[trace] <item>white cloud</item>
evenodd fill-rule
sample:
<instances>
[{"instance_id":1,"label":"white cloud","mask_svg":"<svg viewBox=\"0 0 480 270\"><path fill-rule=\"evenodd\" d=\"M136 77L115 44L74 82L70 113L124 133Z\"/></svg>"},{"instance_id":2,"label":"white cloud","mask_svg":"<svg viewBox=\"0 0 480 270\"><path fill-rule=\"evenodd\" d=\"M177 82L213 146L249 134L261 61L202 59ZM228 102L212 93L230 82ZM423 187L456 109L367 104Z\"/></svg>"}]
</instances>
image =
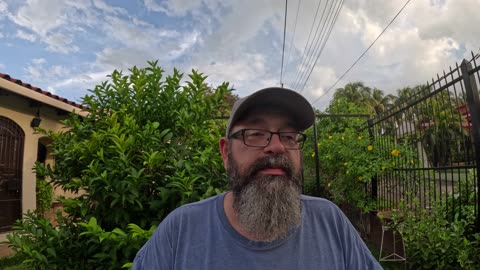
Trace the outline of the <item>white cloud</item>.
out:
<instances>
[{"instance_id":1,"label":"white cloud","mask_svg":"<svg viewBox=\"0 0 480 270\"><path fill-rule=\"evenodd\" d=\"M60 65L48 65L47 59L41 58L34 58L28 66L24 68L25 71L30 79L36 82L46 82L58 80L60 78L67 77L71 75L71 71L67 67Z\"/></svg>"},{"instance_id":2,"label":"white cloud","mask_svg":"<svg viewBox=\"0 0 480 270\"><path fill-rule=\"evenodd\" d=\"M192 32L192 33L185 35L183 39L178 46L179 47L169 52L169 55L174 59L182 55L189 49L194 46L197 42L201 41L200 34L197 32Z\"/></svg>"},{"instance_id":3,"label":"white cloud","mask_svg":"<svg viewBox=\"0 0 480 270\"><path fill-rule=\"evenodd\" d=\"M5 14L8 10L8 5L5 1L1 0L0 1L0 14Z\"/></svg>"},{"instance_id":4,"label":"white cloud","mask_svg":"<svg viewBox=\"0 0 480 270\"><path fill-rule=\"evenodd\" d=\"M125 15L128 13L125 9L111 6L105 3L104 1L100 0L94 0L93 3L95 7L108 13L115 14L120 14Z\"/></svg>"},{"instance_id":5,"label":"white cloud","mask_svg":"<svg viewBox=\"0 0 480 270\"><path fill-rule=\"evenodd\" d=\"M25 69L25 70L30 77L34 79L32 80L39 81L43 81L43 79L41 67L29 66L28 65Z\"/></svg>"},{"instance_id":6,"label":"white cloud","mask_svg":"<svg viewBox=\"0 0 480 270\"><path fill-rule=\"evenodd\" d=\"M71 89L79 88L84 89L91 88L96 85L100 83L109 79L107 76L111 74L111 71L102 71L98 72L89 72L73 76L67 79L58 81L59 82L54 83L53 87L58 88L73 88Z\"/></svg>"},{"instance_id":7,"label":"white cloud","mask_svg":"<svg viewBox=\"0 0 480 270\"><path fill-rule=\"evenodd\" d=\"M36 38L37 37L33 34L29 34L21 30L17 30L16 35L17 37L31 42L35 42Z\"/></svg>"},{"instance_id":8,"label":"white cloud","mask_svg":"<svg viewBox=\"0 0 480 270\"><path fill-rule=\"evenodd\" d=\"M72 37L59 33L55 33L45 37L45 41L48 45L48 50L50 51L67 54L72 52L76 52L79 51L79 47L75 45L71 45L73 41Z\"/></svg>"},{"instance_id":9,"label":"white cloud","mask_svg":"<svg viewBox=\"0 0 480 270\"><path fill-rule=\"evenodd\" d=\"M47 62L46 59L42 58L34 58L33 60L32 58L32 63L35 65L41 65L46 63Z\"/></svg>"},{"instance_id":10,"label":"white cloud","mask_svg":"<svg viewBox=\"0 0 480 270\"><path fill-rule=\"evenodd\" d=\"M193 10L201 8L202 0L172 0L162 1L160 5L154 0L144 0L144 4L147 9L156 12L161 12L165 13L170 16L184 16Z\"/></svg>"},{"instance_id":11,"label":"white cloud","mask_svg":"<svg viewBox=\"0 0 480 270\"><path fill-rule=\"evenodd\" d=\"M4 69L7 67L5 65L0 63L0 69Z\"/></svg>"},{"instance_id":12,"label":"white cloud","mask_svg":"<svg viewBox=\"0 0 480 270\"><path fill-rule=\"evenodd\" d=\"M101 52L97 53L96 66L97 68L110 70L117 69L121 69L126 70L134 65L142 67L146 65L148 60L152 60L157 59L165 55L156 55L150 51L132 48L104 48Z\"/></svg>"},{"instance_id":13,"label":"white cloud","mask_svg":"<svg viewBox=\"0 0 480 270\"><path fill-rule=\"evenodd\" d=\"M49 32L64 24L66 20L65 10L67 7L64 1L60 0L28 0L25 5L21 6L16 14L12 16L12 20L17 24L31 30L41 36L45 36Z\"/></svg>"},{"instance_id":14,"label":"white cloud","mask_svg":"<svg viewBox=\"0 0 480 270\"><path fill-rule=\"evenodd\" d=\"M155 47L158 44L164 42L163 38L175 37L179 36L179 33L175 31L159 29L153 27L149 27L144 24L140 24L138 20L136 24L132 24L130 21L115 17L108 16L110 17L105 18L105 22L103 25L103 30L110 39L120 42L127 47L134 48L150 49Z\"/></svg>"},{"instance_id":15,"label":"white cloud","mask_svg":"<svg viewBox=\"0 0 480 270\"><path fill-rule=\"evenodd\" d=\"M151 11L158 12L168 13L167 9L166 9L155 1L156 0L144 0L144 4L147 9Z\"/></svg>"}]
</instances>

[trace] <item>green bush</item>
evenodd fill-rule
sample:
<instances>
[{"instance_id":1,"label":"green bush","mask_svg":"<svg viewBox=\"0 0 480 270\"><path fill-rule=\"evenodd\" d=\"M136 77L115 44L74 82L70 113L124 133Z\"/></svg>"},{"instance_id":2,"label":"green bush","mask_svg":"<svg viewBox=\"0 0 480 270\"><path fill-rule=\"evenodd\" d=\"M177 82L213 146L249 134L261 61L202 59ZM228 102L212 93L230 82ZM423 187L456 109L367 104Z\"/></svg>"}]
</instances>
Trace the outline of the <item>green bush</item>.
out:
<instances>
[{"instance_id":1,"label":"green bush","mask_svg":"<svg viewBox=\"0 0 480 270\"><path fill-rule=\"evenodd\" d=\"M369 131L366 127L366 118L352 118L340 117L340 120L320 116L317 125L317 145L310 141L306 143L304 154L304 162L306 169L306 182L306 191L311 193L312 185L312 176L316 158L314 148L318 149L322 188L331 199L339 204L348 204L368 212L376 208L376 202L372 197L369 191L372 178L379 177L392 172L394 167L401 163L407 163L414 167L414 151L408 142L395 143L391 136L386 135L381 140L371 141ZM357 108L354 104L337 101L341 104L334 103L329 109L331 113L343 113L335 106L339 106L348 113L362 113L362 108ZM339 120L348 121L340 124ZM326 194L316 194L322 196Z\"/></svg>"},{"instance_id":2,"label":"green bush","mask_svg":"<svg viewBox=\"0 0 480 270\"><path fill-rule=\"evenodd\" d=\"M93 269L118 269L123 265L128 264L141 246L154 233L155 226L146 231L133 224L128 225L127 232L115 228L112 232L106 232L96 223L96 219L92 217L88 223L73 223L63 218L59 215L58 219L60 226L55 227L36 212L28 212L23 219L16 224L14 232L6 237L18 257L23 258L21 266L28 266L34 269L70 269L74 270Z\"/></svg>"},{"instance_id":3,"label":"green bush","mask_svg":"<svg viewBox=\"0 0 480 270\"><path fill-rule=\"evenodd\" d=\"M228 113L233 97L227 83L211 88L205 82L206 76L194 70L185 83L182 74L175 69L171 75L164 77L164 71L153 61L148 68L131 68L129 76L114 70L109 81L97 86L83 100L83 105L87 106L89 114L84 117L73 114L63 122L66 128L63 132L42 131L53 141L51 146L56 163L54 168L37 164L37 171L42 171L52 184L66 191L78 193L76 198L61 198L66 216L58 219L59 226L55 229L39 216L30 214L17 227L9 241L13 248L26 257L25 263L39 269L118 269L133 259L135 253L148 237L132 237L130 230L137 227L137 234L143 228L151 228L159 223L170 211L183 204L199 200L222 192L226 186L226 178L221 158L218 152L218 138L224 135L225 123L215 119Z\"/></svg>"},{"instance_id":4,"label":"green bush","mask_svg":"<svg viewBox=\"0 0 480 270\"><path fill-rule=\"evenodd\" d=\"M443 204L436 203L428 210L422 209L418 199L414 198L413 205L405 205L401 207L400 213L395 219L398 228L404 239L408 259L411 269L437 269L442 270L459 269L476 270L480 264L480 233L476 232L475 227L474 200L475 194L472 183L463 182L460 188L460 194L451 194ZM457 208L450 207L454 201Z\"/></svg>"}]
</instances>

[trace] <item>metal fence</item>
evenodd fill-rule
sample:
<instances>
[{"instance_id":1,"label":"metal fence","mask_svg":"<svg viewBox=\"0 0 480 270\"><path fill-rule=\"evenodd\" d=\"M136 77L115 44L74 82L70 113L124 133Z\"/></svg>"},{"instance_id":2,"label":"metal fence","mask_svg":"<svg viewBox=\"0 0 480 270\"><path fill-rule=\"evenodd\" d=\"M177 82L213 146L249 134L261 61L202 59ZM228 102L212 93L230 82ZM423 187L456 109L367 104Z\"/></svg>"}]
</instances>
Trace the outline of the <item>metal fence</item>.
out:
<instances>
[{"instance_id":1,"label":"metal fence","mask_svg":"<svg viewBox=\"0 0 480 270\"><path fill-rule=\"evenodd\" d=\"M480 104L477 86L480 79L480 66L477 57L472 54L471 60L466 60L433 79L424 86L419 88L403 102L369 120L364 127L369 129L372 138L379 147L383 147L390 154L390 150L401 145L403 152L395 158L394 170L372 180L371 195L376 198L381 209L397 208L401 202L413 207L420 207L428 209L437 203L445 206L454 214L461 214L467 204L474 208L478 228L480 201L478 193L480 165Z\"/></svg>"}]
</instances>

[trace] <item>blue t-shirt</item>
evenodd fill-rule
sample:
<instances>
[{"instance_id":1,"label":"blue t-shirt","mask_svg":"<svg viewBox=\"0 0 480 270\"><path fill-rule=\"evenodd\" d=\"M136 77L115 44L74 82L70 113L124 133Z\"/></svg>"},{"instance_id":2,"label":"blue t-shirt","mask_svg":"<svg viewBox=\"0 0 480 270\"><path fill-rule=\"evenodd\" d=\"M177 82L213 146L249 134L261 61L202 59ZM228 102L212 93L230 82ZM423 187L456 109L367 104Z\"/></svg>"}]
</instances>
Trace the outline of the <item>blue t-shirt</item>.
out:
<instances>
[{"instance_id":1,"label":"blue t-shirt","mask_svg":"<svg viewBox=\"0 0 480 270\"><path fill-rule=\"evenodd\" d=\"M223 206L224 193L211 198L179 207L164 219L148 242L140 249L134 261L132 270L178 270L209 269L249 270L264 269L286 270L299 269L305 270L312 269L353 269L357 270L368 269L382 269L349 221L335 204L325 199L306 196L302 196L302 223L297 229L292 231L286 238L269 243L249 240L238 233L231 225L227 219Z\"/></svg>"}]
</instances>

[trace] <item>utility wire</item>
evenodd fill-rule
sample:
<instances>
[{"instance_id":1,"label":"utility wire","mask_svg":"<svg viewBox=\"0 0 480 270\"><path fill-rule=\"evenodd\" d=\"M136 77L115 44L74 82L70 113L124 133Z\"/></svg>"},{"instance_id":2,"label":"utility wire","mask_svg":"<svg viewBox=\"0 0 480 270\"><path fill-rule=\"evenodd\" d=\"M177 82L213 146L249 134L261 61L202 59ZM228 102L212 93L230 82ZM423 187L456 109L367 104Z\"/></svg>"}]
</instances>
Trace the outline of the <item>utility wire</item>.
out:
<instances>
[{"instance_id":1,"label":"utility wire","mask_svg":"<svg viewBox=\"0 0 480 270\"><path fill-rule=\"evenodd\" d=\"M285 0L285 12L284 27L283 44L282 53L281 68L280 81L280 85L283 89L283 69L284 63L283 65L284 60L285 48L286 27L287 17L288 4L288 0Z\"/></svg>"},{"instance_id":2,"label":"utility wire","mask_svg":"<svg viewBox=\"0 0 480 270\"><path fill-rule=\"evenodd\" d=\"M337 3L339 4L335 3L335 7L331 6L330 11L333 7L333 12L329 12L328 16L325 21L322 27L321 35L319 37L315 47L309 61L309 66L308 64L309 69L305 70L302 77L299 79L297 87L299 92L303 91L305 85L314 69L317 62L322 53L327 41L334 26L339 13L343 5L343 0Z\"/></svg>"},{"instance_id":3,"label":"utility wire","mask_svg":"<svg viewBox=\"0 0 480 270\"><path fill-rule=\"evenodd\" d=\"M320 38L322 35L326 22L327 18L323 23L324 18L329 17L329 15L332 11L332 9L334 1L330 1L331 4L329 8L328 12L326 12L327 10L327 5L329 2L327 1L323 10L322 14L320 18L313 38L305 55L301 64L301 68L299 74L299 78L298 76L293 87L296 89L298 88L300 82L304 76L304 75L310 64L310 60L315 50L311 48L316 48L317 44L320 42ZM325 17L325 13L328 13L327 14ZM319 29L321 29L320 31L319 33Z\"/></svg>"},{"instance_id":4,"label":"utility wire","mask_svg":"<svg viewBox=\"0 0 480 270\"><path fill-rule=\"evenodd\" d=\"M313 22L312 23L312 28L311 26L309 34L307 40L307 41L303 50L302 55L305 55L305 53L307 46L310 41L310 39L315 23L316 19L318 15L318 12L320 7L321 1L319 1L317 7ZM298 68L294 78L289 85L293 85L293 84L296 80L298 76L298 70L299 70ZM303 58L302 59L303 61Z\"/></svg>"},{"instance_id":5,"label":"utility wire","mask_svg":"<svg viewBox=\"0 0 480 270\"><path fill-rule=\"evenodd\" d=\"M326 35L322 45L317 47L319 50L317 54L317 56L306 78L303 83L299 89L299 93L301 93L302 92L312 73L315 66L316 66L317 62L321 55L323 51L331 33L334 25L335 25L337 19L344 2L343 0L342 0L339 5L335 14L332 20L331 25Z\"/></svg>"},{"instance_id":6,"label":"utility wire","mask_svg":"<svg viewBox=\"0 0 480 270\"><path fill-rule=\"evenodd\" d=\"M368 51L376 42L383 34L399 15L409 3L412 0L407 0L403 6L392 19L383 30L377 37L369 46L357 59L337 80L331 87L315 100L310 104L312 105L319 101L318 100L325 95L335 87L335 86L340 80L344 78L347 73L355 66Z\"/></svg>"},{"instance_id":7,"label":"utility wire","mask_svg":"<svg viewBox=\"0 0 480 270\"><path fill-rule=\"evenodd\" d=\"M289 62L293 45L293 41L295 37L297 24L298 19L299 9L301 4L301 0L298 0L297 8L294 25L293 33L290 39L290 43L284 68L285 72L286 75L287 71L287 66L289 66Z\"/></svg>"},{"instance_id":8,"label":"utility wire","mask_svg":"<svg viewBox=\"0 0 480 270\"><path fill-rule=\"evenodd\" d=\"M301 74L301 69L303 68L303 64L305 59L304 57L307 53L308 55L307 48L309 44L312 32L315 25L316 19L317 21L318 14L320 7L322 1L319 1L317 7L313 22L312 21L312 26L310 29L310 30L302 55L302 60L297 71L293 80L290 84L291 86L292 84L292 88L295 89L294 85L295 85L299 75ZM317 29L314 36L316 36L316 32L318 31L318 26ZM312 42L313 44L313 39Z\"/></svg>"}]
</instances>

